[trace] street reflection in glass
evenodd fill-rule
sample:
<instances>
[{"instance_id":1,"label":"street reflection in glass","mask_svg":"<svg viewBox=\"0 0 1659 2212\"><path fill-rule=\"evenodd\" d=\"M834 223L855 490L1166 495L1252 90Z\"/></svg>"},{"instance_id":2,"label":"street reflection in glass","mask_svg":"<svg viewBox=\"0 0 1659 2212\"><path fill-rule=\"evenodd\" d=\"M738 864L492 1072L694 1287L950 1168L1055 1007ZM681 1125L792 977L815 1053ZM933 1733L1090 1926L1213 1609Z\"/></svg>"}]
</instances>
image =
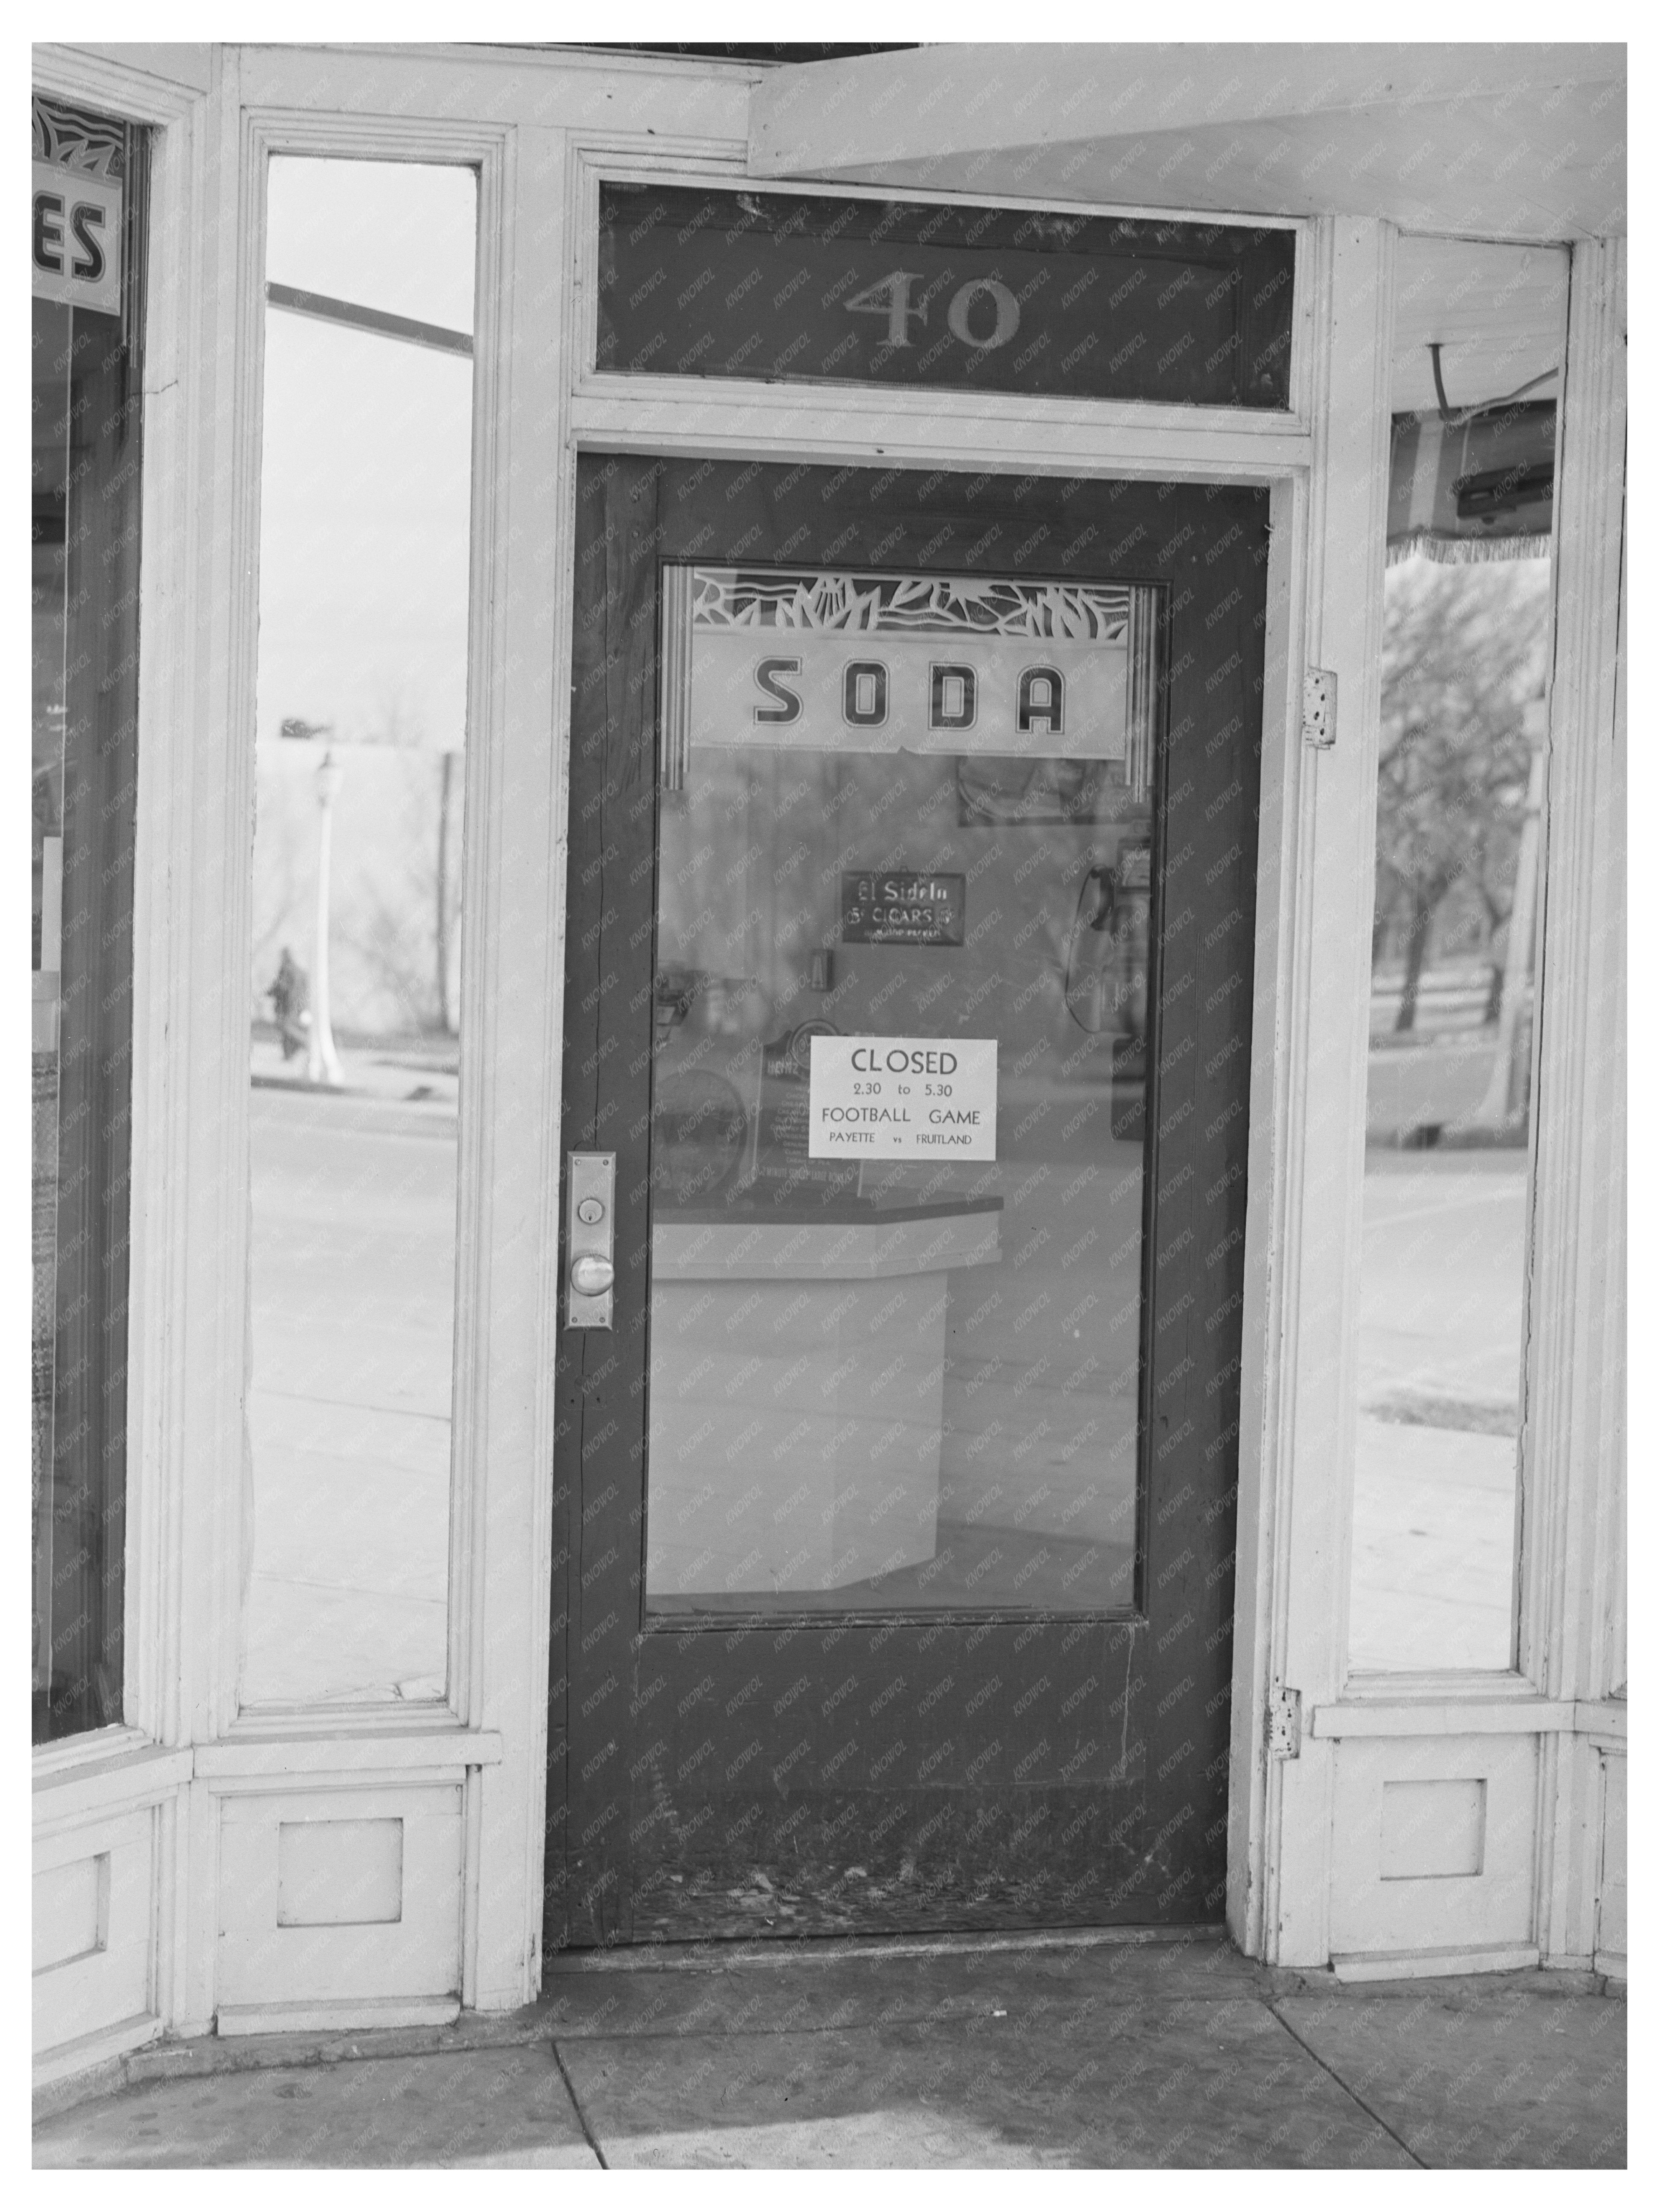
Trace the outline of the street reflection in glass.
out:
<instances>
[{"instance_id":1,"label":"street reflection in glass","mask_svg":"<svg viewBox=\"0 0 1659 2212\"><path fill-rule=\"evenodd\" d=\"M1543 655L1548 598L1547 561L1452 567L1419 559L1389 570L1363 1258L1351 1663L1358 1668L1508 1667L1511 1662L1538 858L1543 766Z\"/></svg>"},{"instance_id":2,"label":"street reflection in glass","mask_svg":"<svg viewBox=\"0 0 1659 2212\"><path fill-rule=\"evenodd\" d=\"M459 924L465 706L475 185L471 172L366 162L276 160L270 173L252 1020L252 1370L248 1404L253 1532L241 1691L244 1704L441 1698L446 1686L460 998Z\"/></svg>"},{"instance_id":3,"label":"street reflection in glass","mask_svg":"<svg viewBox=\"0 0 1659 2212\"><path fill-rule=\"evenodd\" d=\"M1524 1303L1547 745L1555 413L1565 337L1567 255L1555 250L1405 238L1399 246L1380 739L1349 1661L1355 1670L1507 1669L1515 1664Z\"/></svg>"},{"instance_id":4,"label":"street reflection in glass","mask_svg":"<svg viewBox=\"0 0 1659 2212\"><path fill-rule=\"evenodd\" d=\"M1130 588L670 568L665 574L665 649L653 1105L653 1209L647 1580L651 1612L1130 1608L1134 1596L1147 960L1151 898L1152 593Z\"/></svg>"}]
</instances>

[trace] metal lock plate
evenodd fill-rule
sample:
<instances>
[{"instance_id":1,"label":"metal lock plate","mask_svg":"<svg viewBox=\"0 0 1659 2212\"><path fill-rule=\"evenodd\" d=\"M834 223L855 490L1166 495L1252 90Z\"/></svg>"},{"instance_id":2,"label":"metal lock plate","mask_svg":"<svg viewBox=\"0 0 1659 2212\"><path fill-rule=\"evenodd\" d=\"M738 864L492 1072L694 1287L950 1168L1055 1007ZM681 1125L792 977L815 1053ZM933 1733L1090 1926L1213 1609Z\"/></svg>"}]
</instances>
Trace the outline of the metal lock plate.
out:
<instances>
[{"instance_id":1,"label":"metal lock plate","mask_svg":"<svg viewBox=\"0 0 1659 2212\"><path fill-rule=\"evenodd\" d=\"M1317 749L1328 750L1335 745L1337 681L1335 672L1310 667L1304 673L1303 711L1303 732L1305 743Z\"/></svg>"},{"instance_id":2,"label":"metal lock plate","mask_svg":"<svg viewBox=\"0 0 1659 2212\"><path fill-rule=\"evenodd\" d=\"M566 1326L574 1328L610 1329L613 1325L614 1275L614 1187L616 1157L613 1153L571 1153L568 1163Z\"/></svg>"}]
</instances>

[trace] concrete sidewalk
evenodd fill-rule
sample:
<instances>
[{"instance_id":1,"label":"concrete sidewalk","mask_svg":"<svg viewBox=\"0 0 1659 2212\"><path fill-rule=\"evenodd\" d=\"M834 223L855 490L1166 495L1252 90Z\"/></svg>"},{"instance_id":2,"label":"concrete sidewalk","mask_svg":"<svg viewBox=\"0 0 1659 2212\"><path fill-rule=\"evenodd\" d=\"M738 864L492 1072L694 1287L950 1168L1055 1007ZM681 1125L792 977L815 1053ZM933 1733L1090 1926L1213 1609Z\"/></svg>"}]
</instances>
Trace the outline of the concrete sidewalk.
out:
<instances>
[{"instance_id":1,"label":"concrete sidewalk","mask_svg":"<svg viewBox=\"0 0 1659 2212\"><path fill-rule=\"evenodd\" d=\"M540 2003L513 2016L465 2016L450 2029L276 2037L151 2046L122 2062L125 2086L38 2121L33 2163L41 2167L376 2166L985 2167L1216 2166L1616 2168L1626 2161L1626 2004L1590 1976L1534 1975L1353 1988L1256 1967L1213 1936L1149 1938L1139 1934L689 1948L560 1959Z\"/></svg>"}]
</instances>

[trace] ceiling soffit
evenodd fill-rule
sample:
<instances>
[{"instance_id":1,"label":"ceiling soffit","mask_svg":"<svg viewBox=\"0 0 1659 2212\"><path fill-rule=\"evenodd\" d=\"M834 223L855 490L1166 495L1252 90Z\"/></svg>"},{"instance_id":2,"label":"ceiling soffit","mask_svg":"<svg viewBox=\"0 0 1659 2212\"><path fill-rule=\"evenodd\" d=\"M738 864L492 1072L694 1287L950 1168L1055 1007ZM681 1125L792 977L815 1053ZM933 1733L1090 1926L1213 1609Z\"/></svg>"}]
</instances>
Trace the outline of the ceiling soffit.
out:
<instances>
[{"instance_id":1,"label":"ceiling soffit","mask_svg":"<svg viewBox=\"0 0 1659 2212\"><path fill-rule=\"evenodd\" d=\"M938 46L772 73L751 94L750 161L755 173L1035 200L1301 215L1325 212L1382 216L1408 229L1516 239L1575 239L1626 228L1626 82L1622 47L1155 47L1152 46Z\"/></svg>"}]
</instances>

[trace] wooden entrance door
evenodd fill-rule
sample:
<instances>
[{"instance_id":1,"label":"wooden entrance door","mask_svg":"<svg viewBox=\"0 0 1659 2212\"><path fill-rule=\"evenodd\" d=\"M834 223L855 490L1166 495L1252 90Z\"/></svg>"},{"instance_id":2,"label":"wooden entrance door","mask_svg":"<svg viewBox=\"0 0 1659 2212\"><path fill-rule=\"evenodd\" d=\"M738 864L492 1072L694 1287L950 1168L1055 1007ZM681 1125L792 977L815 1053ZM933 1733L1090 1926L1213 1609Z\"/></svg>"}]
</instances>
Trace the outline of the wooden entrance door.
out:
<instances>
[{"instance_id":1,"label":"wooden entrance door","mask_svg":"<svg viewBox=\"0 0 1659 2212\"><path fill-rule=\"evenodd\" d=\"M1220 1919L1223 1897L1267 497L1255 490L588 455L579 471L563 1092L566 1249L615 1263L562 1293L546 1905L550 1945L735 1934Z\"/></svg>"}]
</instances>

